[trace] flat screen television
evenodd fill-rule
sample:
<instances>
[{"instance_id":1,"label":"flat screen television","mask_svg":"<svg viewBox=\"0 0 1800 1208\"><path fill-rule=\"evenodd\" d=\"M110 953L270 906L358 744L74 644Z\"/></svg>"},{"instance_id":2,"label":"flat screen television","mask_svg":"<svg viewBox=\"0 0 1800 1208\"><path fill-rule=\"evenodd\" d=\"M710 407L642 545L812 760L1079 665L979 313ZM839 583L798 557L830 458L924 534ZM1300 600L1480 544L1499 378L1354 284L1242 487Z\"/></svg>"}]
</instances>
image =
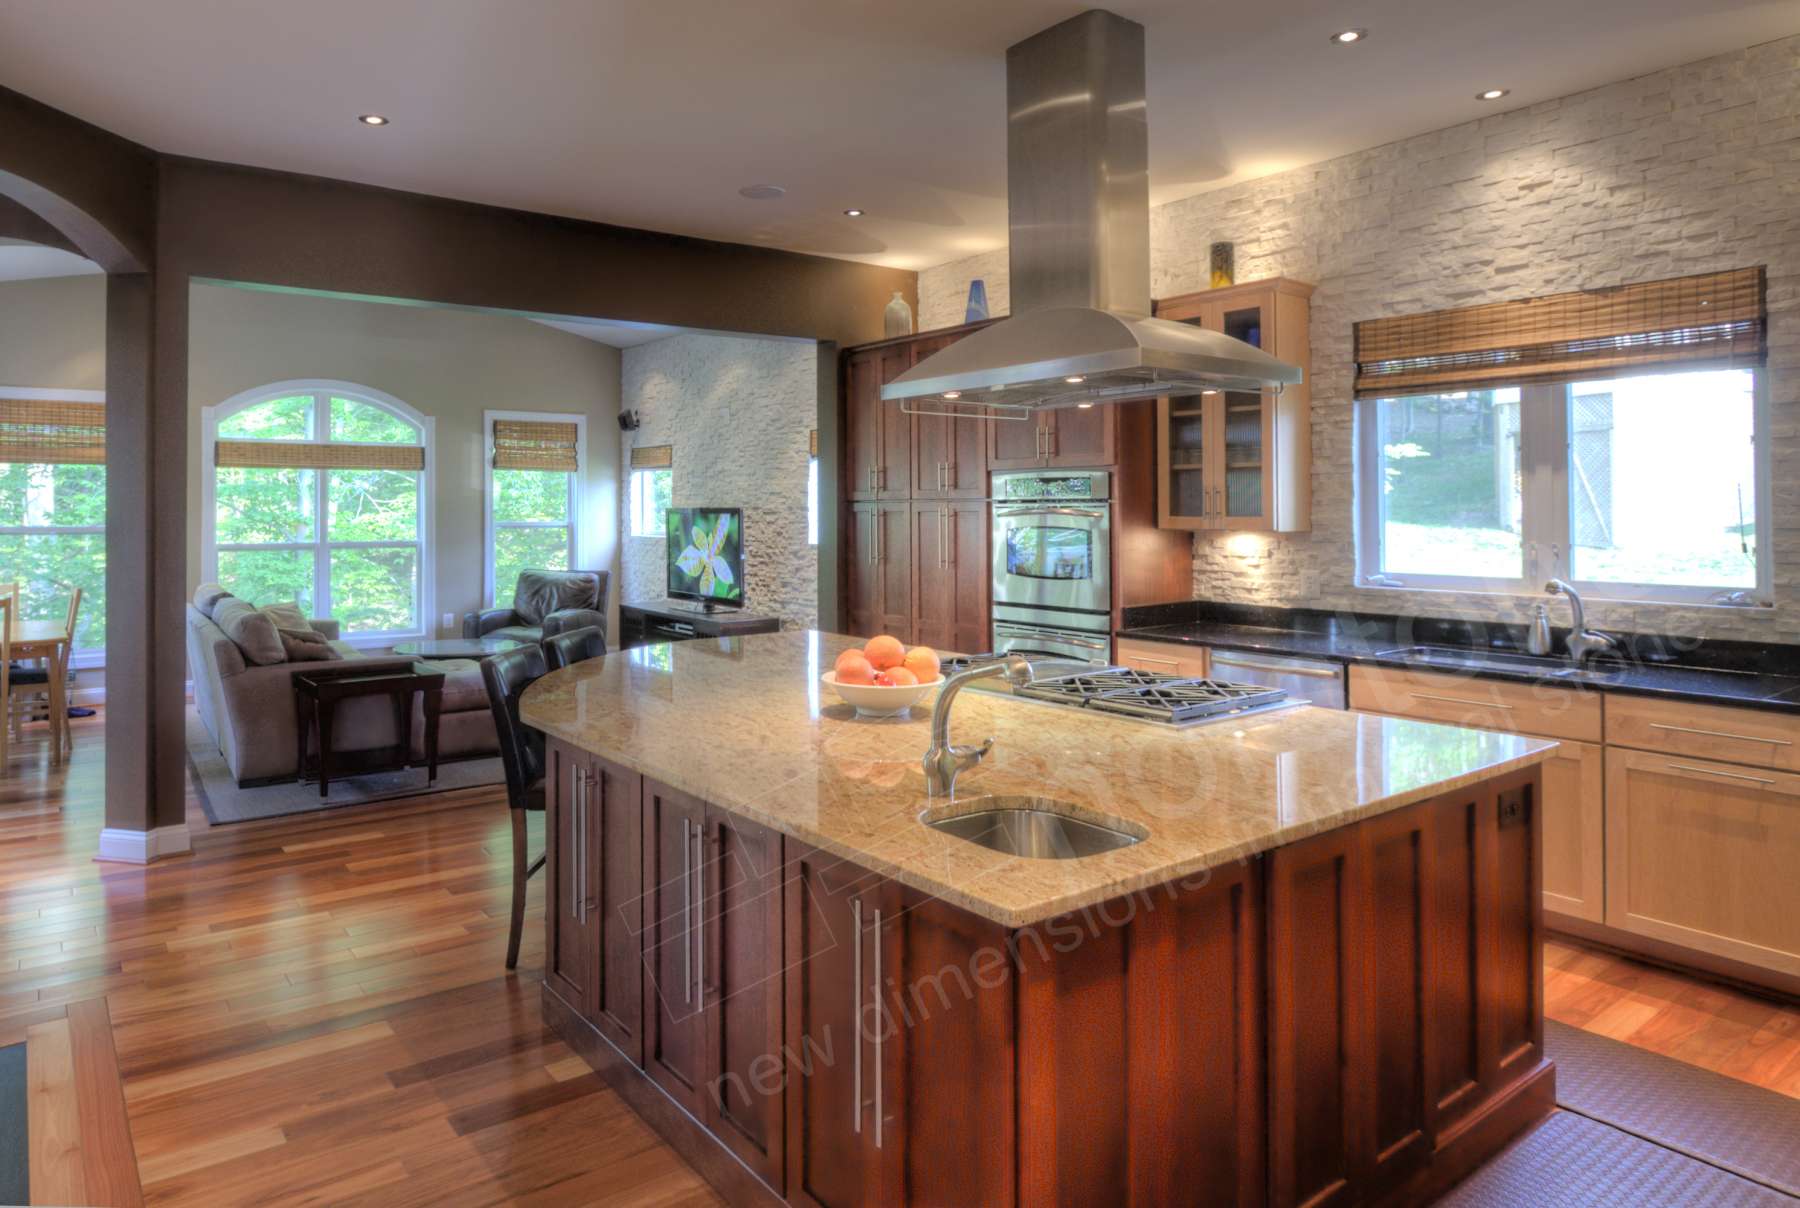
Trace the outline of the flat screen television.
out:
<instances>
[{"instance_id":1,"label":"flat screen television","mask_svg":"<svg viewBox=\"0 0 1800 1208\"><path fill-rule=\"evenodd\" d=\"M734 508L691 508L668 508L665 514L667 545L667 595L672 599L698 602L708 609L721 606L741 607L744 602L743 536L741 510Z\"/></svg>"}]
</instances>

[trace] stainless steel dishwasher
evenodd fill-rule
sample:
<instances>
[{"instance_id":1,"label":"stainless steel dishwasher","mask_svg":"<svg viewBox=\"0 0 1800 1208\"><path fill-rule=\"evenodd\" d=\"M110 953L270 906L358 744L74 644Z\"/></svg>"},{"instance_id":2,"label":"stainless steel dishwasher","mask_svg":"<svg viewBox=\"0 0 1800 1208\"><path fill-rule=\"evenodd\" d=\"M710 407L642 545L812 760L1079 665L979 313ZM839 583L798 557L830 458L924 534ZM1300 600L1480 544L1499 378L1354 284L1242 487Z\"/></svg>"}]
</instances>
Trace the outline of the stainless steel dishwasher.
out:
<instances>
[{"instance_id":1,"label":"stainless steel dishwasher","mask_svg":"<svg viewBox=\"0 0 1800 1208\"><path fill-rule=\"evenodd\" d=\"M1346 708L1346 681L1344 665L1333 662L1257 653L1247 653L1213 648L1209 655L1212 678L1224 681L1262 685L1285 689L1290 699L1304 700L1316 705L1340 710Z\"/></svg>"}]
</instances>

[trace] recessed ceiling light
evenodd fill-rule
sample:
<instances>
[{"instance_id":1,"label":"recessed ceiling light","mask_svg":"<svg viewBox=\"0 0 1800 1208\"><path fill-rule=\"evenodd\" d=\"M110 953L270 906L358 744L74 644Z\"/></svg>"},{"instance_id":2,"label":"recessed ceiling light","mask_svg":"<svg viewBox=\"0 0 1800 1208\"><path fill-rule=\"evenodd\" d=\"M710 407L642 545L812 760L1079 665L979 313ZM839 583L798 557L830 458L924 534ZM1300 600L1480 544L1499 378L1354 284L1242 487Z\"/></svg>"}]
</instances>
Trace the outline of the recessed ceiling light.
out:
<instances>
[{"instance_id":1,"label":"recessed ceiling light","mask_svg":"<svg viewBox=\"0 0 1800 1208\"><path fill-rule=\"evenodd\" d=\"M1359 28L1345 30L1332 34L1329 39L1333 44L1346 45L1356 43L1366 39L1369 31Z\"/></svg>"},{"instance_id":2,"label":"recessed ceiling light","mask_svg":"<svg viewBox=\"0 0 1800 1208\"><path fill-rule=\"evenodd\" d=\"M1064 381L1069 384L1079 384L1085 381L1085 377L1078 375L1065 377Z\"/></svg>"},{"instance_id":3,"label":"recessed ceiling light","mask_svg":"<svg viewBox=\"0 0 1800 1208\"><path fill-rule=\"evenodd\" d=\"M1090 409L1095 405L1091 402L1083 402L1077 404L1077 409Z\"/></svg>"},{"instance_id":4,"label":"recessed ceiling light","mask_svg":"<svg viewBox=\"0 0 1800 1208\"><path fill-rule=\"evenodd\" d=\"M1497 100L1509 95L1510 90L1502 88L1487 89L1475 95L1477 100L1490 101Z\"/></svg>"},{"instance_id":5,"label":"recessed ceiling light","mask_svg":"<svg viewBox=\"0 0 1800 1208\"><path fill-rule=\"evenodd\" d=\"M955 400L961 397L961 391L949 391L944 393L942 397L947 400Z\"/></svg>"},{"instance_id":6,"label":"recessed ceiling light","mask_svg":"<svg viewBox=\"0 0 1800 1208\"><path fill-rule=\"evenodd\" d=\"M371 113L363 114L358 117L359 122L368 126L379 127L389 124L389 119L383 115Z\"/></svg>"},{"instance_id":7,"label":"recessed ceiling light","mask_svg":"<svg viewBox=\"0 0 1800 1208\"><path fill-rule=\"evenodd\" d=\"M858 218L864 216L865 211L859 208L852 207L844 210L845 216L852 218Z\"/></svg>"},{"instance_id":8,"label":"recessed ceiling light","mask_svg":"<svg viewBox=\"0 0 1800 1208\"><path fill-rule=\"evenodd\" d=\"M785 195L786 189L780 186L769 184L757 184L743 187L738 190L741 196L754 200L768 200L779 199Z\"/></svg>"}]
</instances>

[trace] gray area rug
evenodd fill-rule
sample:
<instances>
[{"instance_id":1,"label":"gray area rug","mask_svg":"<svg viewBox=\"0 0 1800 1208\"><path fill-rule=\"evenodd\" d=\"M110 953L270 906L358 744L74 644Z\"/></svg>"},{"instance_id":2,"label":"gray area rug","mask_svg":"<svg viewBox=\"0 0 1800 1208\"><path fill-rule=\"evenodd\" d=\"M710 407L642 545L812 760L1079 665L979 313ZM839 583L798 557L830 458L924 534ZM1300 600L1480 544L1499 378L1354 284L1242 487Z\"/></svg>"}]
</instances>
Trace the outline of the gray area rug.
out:
<instances>
[{"instance_id":1,"label":"gray area rug","mask_svg":"<svg viewBox=\"0 0 1800 1208\"><path fill-rule=\"evenodd\" d=\"M1458 1185L1437 1204L1442 1208L1721 1208L1743 1206L1794 1208L1796 1200L1719 1168L1570 1111L1558 1110Z\"/></svg>"},{"instance_id":2,"label":"gray area rug","mask_svg":"<svg viewBox=\"0 0 1800 1208\"><path fill-rule=\"evenodd\" d=\"M321 799L317 785L294 782L240 789L212 738L190 712L187 727L188 755L203 808L214 826L329 810L452 790L504 784L504 769L498 757L440 763L436 782L428 784L424 768L346 776L331 780L329 797Z\"/></svg>"},{"instance_id":3,"label":"gray area rug","mask_svg":"<svg viewBox=\"0 0 1800 1208\"><path fill-rule=\"evenodd\" d=\"M25 1043L0 1048L0 1204L29 1204L27 1065Z\"/></svg>"},{"instance_id":4,"label":"gray area rug","mask_svg":"<svg viewBox=\"0 0 1800 1208\"><path fill-rule=\"evenodd\" d=\"M1548 1019L1545 1023L1546 1054L1556 1063L1557 1103L1568 1109L1793 1196L1800 1196L1800 1100Z\"/></svg>"}]
</instances>

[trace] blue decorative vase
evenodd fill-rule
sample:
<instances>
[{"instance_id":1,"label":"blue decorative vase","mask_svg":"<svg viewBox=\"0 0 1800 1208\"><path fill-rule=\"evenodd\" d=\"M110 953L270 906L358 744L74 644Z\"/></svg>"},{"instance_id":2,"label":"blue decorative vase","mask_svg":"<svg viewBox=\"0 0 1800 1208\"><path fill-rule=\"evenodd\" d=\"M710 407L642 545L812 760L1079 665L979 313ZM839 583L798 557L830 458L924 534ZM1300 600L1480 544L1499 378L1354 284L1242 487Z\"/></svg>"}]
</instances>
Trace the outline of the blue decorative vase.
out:
<instances>
[{"instance_id":1,"label":"blue decorative vase","mask_svg":"<svg viewBox=\"0 0 1800 1208\"><path fill-rule=\"evenodd\" d=\"M987 294L984 279L973 279L970 284L964 322L972 323L989 319Z\"/></svg>"}]
</instances>

